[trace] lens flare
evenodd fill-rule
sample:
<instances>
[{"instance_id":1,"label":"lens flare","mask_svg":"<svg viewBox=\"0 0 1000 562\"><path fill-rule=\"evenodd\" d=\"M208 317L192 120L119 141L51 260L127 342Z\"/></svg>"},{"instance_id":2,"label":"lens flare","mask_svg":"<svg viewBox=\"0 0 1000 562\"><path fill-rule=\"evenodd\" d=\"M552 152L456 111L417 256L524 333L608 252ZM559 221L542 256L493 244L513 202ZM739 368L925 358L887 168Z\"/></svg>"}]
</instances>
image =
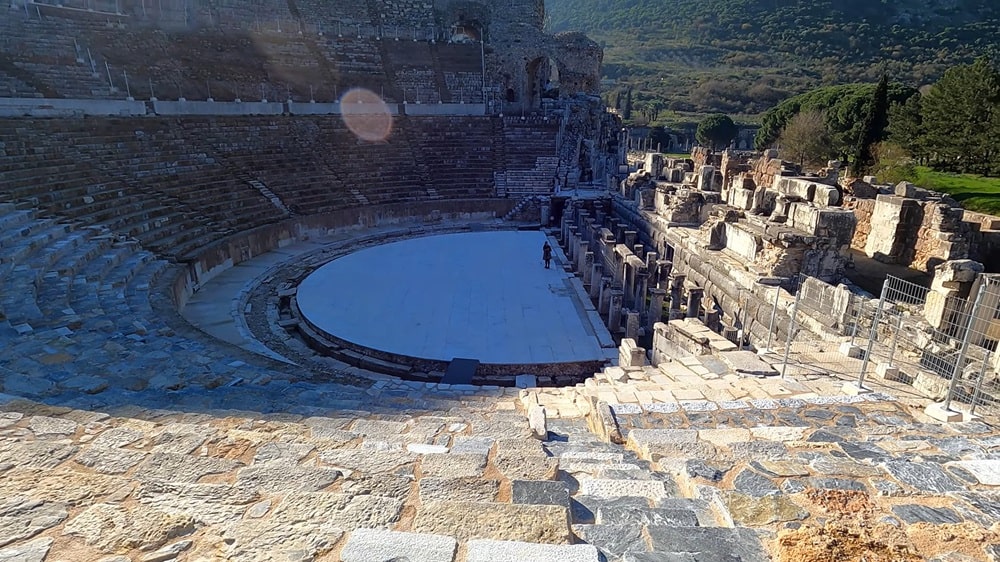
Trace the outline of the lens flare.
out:
<instances>
[{"instance_id":1,"label":"lens flare","mask_svg":"<svg viewBox=\"0 0 1000 562\"><path fill-rule=\"evenodd\" d=\"M356 136L365 141L374 142L382 141L388 138L392 130L393 118L388 106L378 95L368 90L360 88L355 88L346 92L340 99L341 113L344 123Z\"/></svg>"}]
</instances>

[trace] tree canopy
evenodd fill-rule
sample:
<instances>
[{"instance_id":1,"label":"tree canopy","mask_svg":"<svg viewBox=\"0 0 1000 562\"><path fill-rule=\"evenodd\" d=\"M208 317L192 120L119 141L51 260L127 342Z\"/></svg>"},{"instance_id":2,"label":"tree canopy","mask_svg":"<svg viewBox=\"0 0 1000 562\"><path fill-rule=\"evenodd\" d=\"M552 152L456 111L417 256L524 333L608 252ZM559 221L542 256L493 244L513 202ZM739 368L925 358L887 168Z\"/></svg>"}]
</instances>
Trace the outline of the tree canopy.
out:
<instances>
[{"instance_id":1,"label":"tree canopy","mask_svg":"<svg viewBox=\"0 0 1000 562\"><path fill-rule=\"evenodd\" d=\"M725 148L735 139L739 132L739 129L735 122L727 115L721 114L714 114L703 119L699 124L696 131L696 140L701 144L709 147L715 150Z\"/></svg>"},{"instance_id":2,"label":"tree canopy","mask_svg":"<svg viewBox=\"0 0 1000 562\"><path fill-rule=\"evenodd\" d=\"M851 84L819 88L784 101L765 113L754 142L758 149L764 149L773 145L777 140L790 119L800 112L806 110L816 110L824 113L834 151L844 158L856 150L864 124L861 116L864 116L877 88L877 84ZM917 93L915 89L895 83L888 83L886 97L889 103L902 103Z\"/></svg>"}]
</instances>

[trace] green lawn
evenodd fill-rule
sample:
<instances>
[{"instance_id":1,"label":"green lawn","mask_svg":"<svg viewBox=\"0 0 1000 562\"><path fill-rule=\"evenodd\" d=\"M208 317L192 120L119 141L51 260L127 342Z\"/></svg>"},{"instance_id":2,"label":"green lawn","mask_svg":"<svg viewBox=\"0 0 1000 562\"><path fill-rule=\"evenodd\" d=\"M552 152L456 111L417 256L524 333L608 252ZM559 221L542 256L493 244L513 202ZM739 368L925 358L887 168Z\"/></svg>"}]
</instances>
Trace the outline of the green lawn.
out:
<instances>
[{"instance_id":1,"label":"green lawn","mask_svg":"<svg viewBox=\"0 0 1000 562\"><path fill-rule=\"evenodd\" d=\"M966 209L989 214L1000 215L1000 178L986 177L968 174L956 174L941 172L937 172L925 167L917 167L916 177L910 181L921 187L948 194L961 203Z\"/></svg>"}]
</instances>

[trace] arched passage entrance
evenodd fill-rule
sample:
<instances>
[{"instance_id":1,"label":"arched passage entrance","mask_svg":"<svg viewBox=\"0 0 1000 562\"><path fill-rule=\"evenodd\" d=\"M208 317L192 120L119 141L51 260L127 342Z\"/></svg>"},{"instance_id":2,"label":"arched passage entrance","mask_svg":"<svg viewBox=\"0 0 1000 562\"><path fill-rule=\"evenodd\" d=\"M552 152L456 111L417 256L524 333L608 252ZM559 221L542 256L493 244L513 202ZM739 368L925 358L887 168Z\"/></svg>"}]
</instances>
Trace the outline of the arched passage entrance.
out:
<instances>
[{"instance_id":1,"label":"arched passage entrance","mask_svg":"<svg viewBox=\"0 0 1000 562\"><path fill-rule=\"evenodd\" d=\"M556 61L546 56L540 56L530 61L526 66L527 84L527 90L525 98L526 105L532 109L540 108L542 98L557 98L559 94L559 88L560 82L558 65Z\"/></svg>"}]
</instances>

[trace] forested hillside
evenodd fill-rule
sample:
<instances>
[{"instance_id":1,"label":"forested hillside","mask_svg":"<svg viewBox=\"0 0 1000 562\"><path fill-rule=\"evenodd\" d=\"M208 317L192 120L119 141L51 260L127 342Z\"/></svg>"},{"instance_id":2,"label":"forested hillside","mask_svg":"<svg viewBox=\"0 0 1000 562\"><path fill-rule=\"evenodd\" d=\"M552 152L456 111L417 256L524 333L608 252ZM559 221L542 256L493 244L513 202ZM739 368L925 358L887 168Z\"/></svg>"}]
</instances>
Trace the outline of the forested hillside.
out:
<instances>
[{"instance_id":1,"label":"forested hillside","mask_svg":"<svg viewBox=\"0 0 1000 562\"><path fill-rule=\"evenodd\" d=\"M550 31L582 30L605 47L605 89L612 98L632 87L635 114L666 122L679 113L723 112L733 114L758 114L788 97L819 86L857 82L876 82L883 70L895 81L916 87L936 80L953 64L969 62L980 54L1000 55L1000 0L545 0Z\"/></svg>"}]
</instances>

